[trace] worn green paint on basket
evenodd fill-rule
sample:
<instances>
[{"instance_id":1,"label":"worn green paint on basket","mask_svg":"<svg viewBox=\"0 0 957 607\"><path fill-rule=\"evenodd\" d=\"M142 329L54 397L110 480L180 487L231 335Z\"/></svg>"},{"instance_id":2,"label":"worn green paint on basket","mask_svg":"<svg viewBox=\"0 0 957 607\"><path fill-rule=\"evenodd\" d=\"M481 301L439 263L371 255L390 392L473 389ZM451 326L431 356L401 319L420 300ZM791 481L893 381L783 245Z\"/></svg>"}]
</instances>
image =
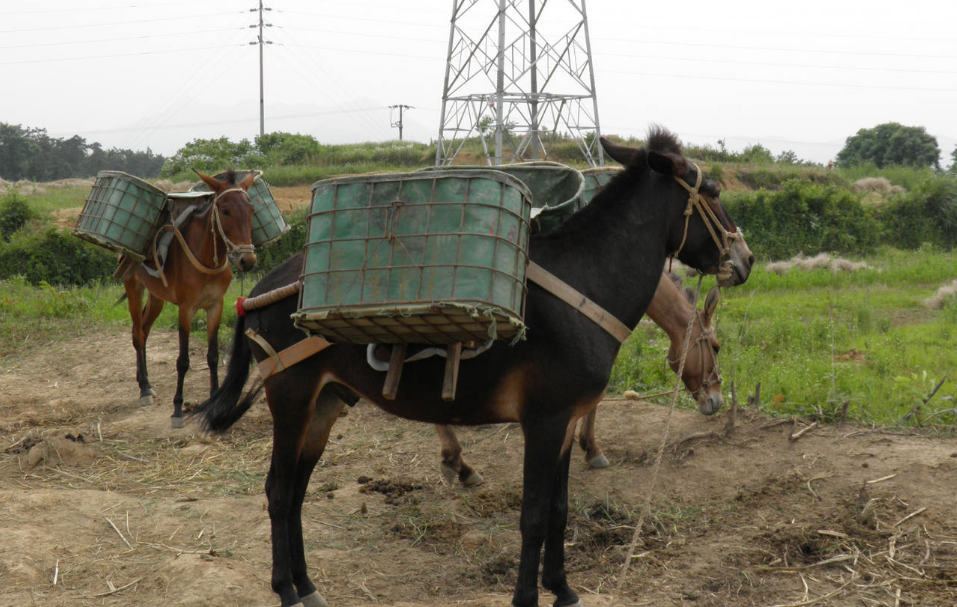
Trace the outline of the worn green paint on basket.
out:
<instances>
[{"instance_id":1,"label":"worn green paint on basket","mask_svg":"<svg viewBox=\"0 0 957 607\"><path fill-rule=\"evenodd\" d=\"M251 172L256 174L256 178L247 193L254 207L252 222L251 241L254 246L261 246L279 238L290 229L272 195L268 184L262 177L262 171L235 170L236 181L240 182ZM210 191L205 182L200 181L191 188L192 191ZM226 171L213 176L222 182L226 177Z\"/></svg>"},{"instance_id":2,"label":"worn green paint on basket","mask_svg":"<svg viewBox=\"0 0 957 607\"><path fill-rule=\"evenodd\" d=\"M165 192L141 179L119 171L100 171L84 206L73 233L79 237L142 261L153 238L159 220L166 208L167 196Z\"/></svg>"},{"instance_id":3,"label":"worn green paint on basket","mask_svg":"<svg viewBox=\"0 0 957 607\"><path fill-rule=\"evenodd\" d=\"M520 181L498 171L445 171L363 176L327 180L314 183L299 308L294 317L297 325L332 340L359 343L445 343L513 337L522 332L530 206L528 191Z\"/></svg>"}]
</instances>

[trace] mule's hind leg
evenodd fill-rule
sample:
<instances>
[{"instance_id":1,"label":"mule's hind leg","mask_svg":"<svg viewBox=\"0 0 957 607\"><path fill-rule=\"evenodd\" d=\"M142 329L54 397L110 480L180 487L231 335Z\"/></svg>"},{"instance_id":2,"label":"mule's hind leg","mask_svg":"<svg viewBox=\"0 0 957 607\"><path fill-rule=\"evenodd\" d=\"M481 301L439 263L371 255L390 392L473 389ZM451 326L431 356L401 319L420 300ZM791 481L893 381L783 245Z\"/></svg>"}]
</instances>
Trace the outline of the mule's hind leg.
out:
<instances>
[{"instance_id":1,"label":"mule's hind leg","mask_svg":"<svg viewBox=\"0 0 957 607\"><path fill-rule=\"evenodd\" d=\"M136 380L140 389L139 406L153 405L153 398L156 394L152 388L148 378L146 352L146 344L150 329L165 305L163 300L149 296L144 306L143 297L146 288L134 277L130 277L124 283L132 323L132 340L136 357Z\"/></svg>"},{"instance_id":2,"label":"mule's hind leg","mask_svg":"<svg viewBox=\"0 0 957 607\"><path fill-rule=\"evenodd\" d=\"M525 441L523 473L523 492L520 522L522 547L518 574L512 603L514 607L534 607L538 605L538 574L543 544L548 537L549 546L563 541L565 520L562 516L552 522L555 512L567 511L567 486L555 488L562 477L567 484L568 462L571 440L570 419L565 415L558 414L547 418L523 419L522 424ZM565 582L562 552L552 550L546 552L549 556L543 576L543 583L560 597L555 605L576 605L578 598ZM554 504L554 500L566 500L560 504Z\"/></svg>"},{"instance_id":3,"label":"mule's hind leg","mask_svg":"<svg viewBox=\"0 0 957 607\"><path fill-rule=\"evenodd\" d=\"M595 428L597 413L597 407L585 415L582 420L581 425L579 444L585 452L586 461L589 467L598 469L610 467L610 463L602 451L595 436Z\"/></svg>"},{"instance_id":4,"label":"mule's hind leg","mask_svg":"<svg viewBox=\"0 0 957 607\"><path fill-rule=\"evenodd\" d=\"M451 426L436 424L435 428L440 439L442 460L441 465L442 472L447 482L451 484L456 477L464 487L476 486L484 482L482 476L469 466L461 457L462 448Z\"/></svg>"},{"instance_id":5,"label":"mule's hind leg","mask_svg":"<svg viewBox=\"0 0 957 607\"><path fill-rule=\"evenodd\" d=\"M313 416L305 437L295 475L293 500L288 517L290 563L293 583L304 607L326 607L325 600L308 576L307 565L305 558L301 517L302 505L311 475L325 448L331 430L346 404L330 390L323 390L317 399Z\"/></svg>"},{"instance_id":6,"label":"mule's hind leg","mask_svg":"<svg viewBox=\"0 0 957 607\"><path fill-rule=\"evenodd\" d=\"M317 411L315 398L318 390L318 379L314 367L304 362L266 381L267 401L273 416L273 448L270 467L265 486L271 523L272 565L271 587L280 597L282 607L290 607L308 603L309 607L321 607L325 602L307 575L302 536L301 507L310 475L323 450L332 426L342 406L325 399L319 402L321 409Z\"/></svg>"}]
</instances>

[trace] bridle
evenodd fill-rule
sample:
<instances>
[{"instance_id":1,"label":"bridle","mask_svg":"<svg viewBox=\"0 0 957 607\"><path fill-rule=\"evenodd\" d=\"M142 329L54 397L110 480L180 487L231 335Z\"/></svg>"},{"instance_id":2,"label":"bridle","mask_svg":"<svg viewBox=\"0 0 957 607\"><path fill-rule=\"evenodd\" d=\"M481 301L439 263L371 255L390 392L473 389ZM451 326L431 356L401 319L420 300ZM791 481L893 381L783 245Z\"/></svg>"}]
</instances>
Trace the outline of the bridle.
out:
<instances>
[{"instance_id":1,"label":"bridle","mask_svg":"<svg viewBox=\"0 0 957 607\"><path fill-rule=\"evenodd\" d=\"M733 262L731 258L731 251L734 241L743 237L740 229L733 233L729 232L720 221L712 208L714 201L709 197L700 193L699 189L701 185L703 173L697 165L692 163L696 171L696 181L694 187L690 186L681 177L673 176L676 181L689 192L688 204L684 212L685 224L681 243L671 258L677 258L686 241L691 214L697 209L704 223L721 253L719 267L717 274L718 279L722 281L729 280L733 274Z\"/></svg>"},{"instance_id":2,"label":"bridle","mask_svg":"<svg viewBox=\"0 0 957 607\"><path fill-rule=\"evenodd\" d=\"M699 354L699 358L702 371L705 367L706 361L706 354L710 354L713 365L707 377L703 378L699 388L694 391L688 390L696 401L701 400L707 393L711 386L722 383L722 379L717 360L717 355L711 339L714 335L714 327L704 325L701 309L695 308L694 312L700 332L688 346L688 354L696 347ZM673 361L670 357L666 357L670 367L680 363L680 356Z\"/></svg>"},{"instance_id":3,"label":"bridle","mask_svg":"<svg viewBox=\"0 0 957 607\"><path fill-rule=\"evenodd\" d=\"M254 244L244 244L238 245L232 242L227 236L223 227L218 204L219 199L229 192L241 192L252 207L252 201L246 191L241 188L236 187L223 190L214 197L212 208L210 223L210 231L216 230L225 243L227 250L227 257L249 253L253 253L256 250ZM218 263L218 253L216 247L216 241L214 238L214 264ZM225 265L228 261L224 259L224 266L220 271L225 270Z\"/></svg>"},{"instance_id":4,"label":"bridle","mask_svg":"<svg viewBox=\"0 0 957 607\"><path fill-rule=\"evenodd\" d=\"M162 226L157 232L152 244L152 252L154 263L164 286L169 286L157 251L157 243L163 231L172 231L179 243L186 257L194 268L205 274L214 275L225 271L229 263L229 257L238 254L253 253L255 249L253 244L239 245L232 242L226 235L223 227L217 202L224 195L230 192L242 192L249 203L253 204L246 191L240 188L229 188L216 195L211 203L210 218L210 232L214 233L213 244L213 262L215 266L211 268L206 266L196 258L178 227L172 223ZM215 236L216 232L223 240L227 249L223 263L219 266L217 243Z\"/></svg>"}]
</instances>

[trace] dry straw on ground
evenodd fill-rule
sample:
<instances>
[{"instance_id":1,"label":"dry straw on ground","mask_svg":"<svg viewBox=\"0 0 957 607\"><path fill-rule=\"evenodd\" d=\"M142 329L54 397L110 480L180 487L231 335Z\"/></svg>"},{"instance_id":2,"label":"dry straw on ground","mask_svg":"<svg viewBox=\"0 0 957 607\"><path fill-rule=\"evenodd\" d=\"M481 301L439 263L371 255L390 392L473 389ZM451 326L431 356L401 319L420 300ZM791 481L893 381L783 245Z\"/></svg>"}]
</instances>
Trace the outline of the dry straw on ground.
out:
<instances>
[{"instance_id":1,"label":"dry straw on ground","mask_svg":"<svg viewBox=\"0 0 957 607\"><path fill-rule=\"evenodd\" d=\"M855 262L839 257L832 257L827 253L821 253L812 257L806 257L800 253L789 260L769 263L766 267L766 271L782 275L795 269L805 271L827 268L834 273L841 272L852 272L872 268L865 262Z\"/></svg>"}]
</instances>

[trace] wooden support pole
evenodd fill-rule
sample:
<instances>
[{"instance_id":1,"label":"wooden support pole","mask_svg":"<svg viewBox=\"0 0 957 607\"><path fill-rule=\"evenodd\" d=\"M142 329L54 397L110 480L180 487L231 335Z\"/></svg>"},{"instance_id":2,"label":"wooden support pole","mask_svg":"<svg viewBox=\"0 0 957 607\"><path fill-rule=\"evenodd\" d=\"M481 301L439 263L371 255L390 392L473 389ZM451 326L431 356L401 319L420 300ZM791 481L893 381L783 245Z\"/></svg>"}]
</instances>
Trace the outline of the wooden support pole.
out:
<instances>
[{"instance_id":1,"label":"wooden support pole","mask_svg":"<svg viewBox=\"0 0 957 607\"><path fill-rule=\"evenodd\" d=\"M462 345L461 341L448 345L442 393L442 397L444 401L454 401L455 397L458 377L459 365L461 359Z\"/></svg>"},{"instance_id":2,"label":"wooden support pole","mask_svg":"<svg viewBox=\"0 0 957 607\"><path fill-rule=\"evenodd\" d=\"M382 392L383 397L389 400L394 400L396 396L399 382L407 351L407 344L403 343L393 345L388 371L385 380Z\"/></svg>"}]
</instances>

